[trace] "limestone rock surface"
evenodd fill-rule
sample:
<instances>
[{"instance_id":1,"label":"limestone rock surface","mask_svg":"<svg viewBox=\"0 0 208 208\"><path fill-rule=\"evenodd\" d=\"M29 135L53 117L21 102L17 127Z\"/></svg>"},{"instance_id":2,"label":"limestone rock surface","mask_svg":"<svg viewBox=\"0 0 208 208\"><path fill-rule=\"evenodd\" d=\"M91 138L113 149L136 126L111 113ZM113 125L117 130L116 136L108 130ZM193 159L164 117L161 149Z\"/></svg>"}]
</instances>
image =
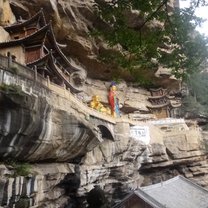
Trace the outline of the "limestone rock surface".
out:
<instances>
[{"instance_id":1,"label":"limestone rock surface","mask_svg":"<svg viewBox=\"0 0 208 208\"><path fill-rule=\"evenodd\" d=\"M70 102L65 98L52 93L48 90L39 88L39 83L31 88L33 84L33 80L27 81L8 72L4 72L1 69L1 80L6 80L7 84L0 92L0 113L1 117L0 122L0 154L1 158L6 158L11 157L19 160L36 161L42 161L46 160L57 161L68 161L78 157L80 157L99 143L99 133L94 124L90 124L82 113L78 113L73 106L75 103ZM20 82L20 87L16 84ZM9 85L14 86L9 88Z\"/></svg>"},{"instance_id":2,"label":"limestone rock surface","mask_svg":"<svg viewBox=\"0 0 208 208\"><path fill-rule=\"evenodd\" d=\"M10 1L0 0L0 25L6 25L14 23L16 20L14 13L12 12L9 2Z\"/></svg>"},{"instance_id":3,"label":"limestone rock surface","mask_svg":"<svg viewBox=\"0 0 208 208\"><path fill-rule=\"evenodd\" d=\"M28 79L8 71L0 70L0 79L5 84L0 93L0 151L1 159L15 159L19 163L30 162L32 172L26 176L14 174L14 169L6 163L1 165L0 182L4 188L0 193L0 203L4 208L24 204L31 206L36 205L42 207L49 205L53 207L65 207L74 204L78 207L86 207L85 199L86 195L95 185L99 185L108 195L108 199L113 202L130 191L140 186L154 183L171 178L177 174L181 174L195 181L199 184L207 187L207 169L208 165L206 160L207 150L207 133L202 133L196 125L175 124L164 127L150 122L130 121L123 117L113 120L88 107L84 102L72 95L65 89L47 82L43 86L44 81L37 78L36 82L29 79L29 71L27 71ZM148 144L131 137L130 130L135 125L144 126L149 129L150 140ZM136 95L137 89L131 88L132 97ZM145 91L138 90L138 97L142 91L145 96L149 94ZM104 83L100 86L101 90L108 83ZM94 89L99 89L99 85L91 88L98 92ZM35 189L36 182L39 188ZM24 73L24 68L22 68L21 73ZM123 93L120 88L118 93ZM16 191L11 191L14 186ZM53 164L59 161L59 165Z\"/></svg>"}]
</instances>

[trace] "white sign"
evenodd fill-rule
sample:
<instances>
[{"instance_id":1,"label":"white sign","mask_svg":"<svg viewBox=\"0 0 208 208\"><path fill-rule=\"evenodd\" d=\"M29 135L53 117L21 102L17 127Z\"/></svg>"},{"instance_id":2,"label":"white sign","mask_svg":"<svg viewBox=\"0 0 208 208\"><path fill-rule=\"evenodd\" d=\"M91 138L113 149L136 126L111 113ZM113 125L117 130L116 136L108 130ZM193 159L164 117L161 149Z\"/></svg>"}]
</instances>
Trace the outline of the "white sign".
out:
<instances>
[{"instance_id":1,"label":"white sign","mask_svg":"<svg viewBox=\"0 0 208 208\"><path fill-rule=\"evenodd\" d=\"M149 128L148 126L132 126L134 127L130 127L130 136L136 139L137 140L144 142L145 144L149 144L150 141Z\"/></svg>"}]
</instances>

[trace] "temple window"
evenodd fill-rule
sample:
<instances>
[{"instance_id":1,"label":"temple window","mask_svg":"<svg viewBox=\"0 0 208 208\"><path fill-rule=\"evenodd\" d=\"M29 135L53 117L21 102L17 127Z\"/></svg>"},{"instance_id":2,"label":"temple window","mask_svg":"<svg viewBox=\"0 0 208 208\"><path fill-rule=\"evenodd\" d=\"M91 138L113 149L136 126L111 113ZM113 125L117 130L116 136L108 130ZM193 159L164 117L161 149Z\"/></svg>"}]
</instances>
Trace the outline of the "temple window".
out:
<instances>
[{"instance_id":1,"label":"temple window","mask_svg":"<svg viewBox=\"0 0 208 208\"><path fill-rule=\"evenodd\" d=\"M29 47L25 48L25 57L26 63L28 63L38 60L41 56L41 46L36 46L34 47Z\"/></svg>"}]
</instances>

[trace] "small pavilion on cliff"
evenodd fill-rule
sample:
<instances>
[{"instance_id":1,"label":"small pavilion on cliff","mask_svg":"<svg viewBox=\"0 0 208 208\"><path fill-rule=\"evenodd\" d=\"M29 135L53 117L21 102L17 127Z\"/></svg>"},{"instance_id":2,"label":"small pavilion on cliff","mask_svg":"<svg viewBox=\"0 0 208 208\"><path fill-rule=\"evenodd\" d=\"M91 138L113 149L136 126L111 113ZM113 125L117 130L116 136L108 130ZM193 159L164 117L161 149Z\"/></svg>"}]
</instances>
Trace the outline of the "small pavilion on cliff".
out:
<instances>
[{"instance_id":1,"label":"small pavilion on cliff","mask_svg":"<svg viewBox=\"0 0 208 208\"><path fill-rule=\"evenodd\" d=\"M181 106L181 102L174 97L176 96L172 96L168 95L167 90L162 88L157 88L159 89L150 89L151 96L148 99L150 103L147 107L148 107L152 114L153 113L158 119L170 117L175 117L176 113L176 109Z\"/></svg>"},{"instance_id":2,"label":"small pavilion on cliff","mask_svg":"<svg viewBox=\"0 0 208 208\"><path fill-rule=\"evenodd\" d=\"M10 41L0 42L0 54L6 56L10 55L14 61L27 66L35 70L44 77L49 79L53 82L59 85L64 85L73 92L78 92L82 91L83 84L86 77L86 73L85 70L77 66L72 65L72 64L63 53L61 50L61 46L56 40L51 23L46 23L44 15L43 10L41 10L28 20L24 21L20 21L14 24L9 26L5 26L4 29L8 32L10 36Z\"/></svg>"}]
</instances>

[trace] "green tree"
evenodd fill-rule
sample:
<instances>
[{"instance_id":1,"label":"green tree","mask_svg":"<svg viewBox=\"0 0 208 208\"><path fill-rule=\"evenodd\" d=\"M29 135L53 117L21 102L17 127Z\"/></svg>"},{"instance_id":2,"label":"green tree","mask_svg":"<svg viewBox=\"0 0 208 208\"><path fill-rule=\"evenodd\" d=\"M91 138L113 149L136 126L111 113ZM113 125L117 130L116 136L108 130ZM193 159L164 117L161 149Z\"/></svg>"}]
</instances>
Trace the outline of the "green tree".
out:
<instances>
[{"instance_id":1,"label":"green tree","mask_svg":"<svg viewBox=\"0 0 208 208\"><path fill-rule=\"evenodd\" d=\"M195 8L206 3L204 0L193 1L189 8L184 9L169 7L169 0L150 0L146 1L142 0L111 0L113 1L96 0L96 4L95 6L97 14L106 26L100 27L94 33L107 41L110 47L119 45L122 49L114 53L101 54L101 59L123 69L128 69L134 76L136 80L141 81L147 73L147 71L155 71L159 65L169 68L176 77L183 78L194 71L200 70L202 64L207 61L208 51L207 47L208 39L194 30L201 24L203 20L194 14ZM134 21L130 20L130 16L134 18Z\"/></svg>"}]
</instances>

